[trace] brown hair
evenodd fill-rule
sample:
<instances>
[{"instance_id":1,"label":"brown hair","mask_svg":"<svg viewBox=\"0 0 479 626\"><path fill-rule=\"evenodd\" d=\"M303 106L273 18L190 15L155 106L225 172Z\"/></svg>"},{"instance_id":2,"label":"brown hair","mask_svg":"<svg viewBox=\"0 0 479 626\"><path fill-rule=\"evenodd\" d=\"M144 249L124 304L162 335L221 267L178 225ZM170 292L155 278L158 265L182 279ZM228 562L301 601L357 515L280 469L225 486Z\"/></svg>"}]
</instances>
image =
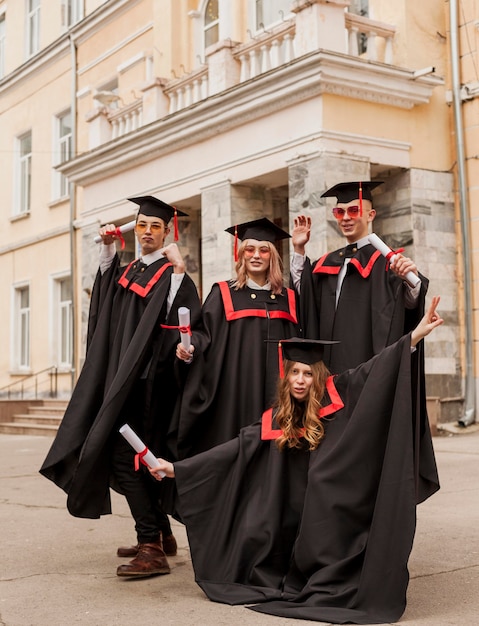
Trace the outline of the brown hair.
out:
<instances>
[{"instance_id":1,"label":"brown hair","mask_svg":"<svg viewBox=\"0 0 479 626\"><path fill-rule=\"evenodd\" d=\"M274 244L270 242L264 242L270 250L270 261L267 275L267 279L271 286L271 291L275 294L281 294L283 287L283 266L281 258ZM233 285L235 290L241 289L245 287L247 283L248 276L246 271L246 267L244 253L244 249L250 240L243 240L238 250L238 260L235 267L237 278Z\"/></svg>"},{"instance_id":2,"label":"brown hair","mask_svg":"<svg viewBox=\"0 0 479 626\"><path fill-rule=\"evenodd\" d=\"M322 361L310 365L313 376L313 380L308 397L305 402L300 402L291 395L288 377L295 364L293 361L285 360L284 365L284 377L278 381L277 399L275 405L276 411L275 416L278 427L282 430L282 435L276 439L276 444L281 451L285 448L298 448L302 446L301 438L306 441L310 450L316 449L324 436L324 428L319 413L325 393L325 384L330 372Z\"/></svg>"}]
</instances>

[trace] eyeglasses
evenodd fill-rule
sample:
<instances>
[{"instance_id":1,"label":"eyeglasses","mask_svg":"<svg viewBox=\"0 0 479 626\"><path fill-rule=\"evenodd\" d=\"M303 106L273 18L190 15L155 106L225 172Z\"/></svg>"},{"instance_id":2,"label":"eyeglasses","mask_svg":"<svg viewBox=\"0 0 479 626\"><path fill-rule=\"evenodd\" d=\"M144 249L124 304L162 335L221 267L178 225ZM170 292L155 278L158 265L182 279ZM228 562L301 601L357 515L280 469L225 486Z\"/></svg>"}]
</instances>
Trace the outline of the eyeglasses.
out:
<instances>
[{"instance_id":1,"label":"eyeglasses","mask_svg":"<svg viewBox=\"0 0 479 626\"><path fill-rule=\"evenodd\" d=\"M349 217L353 218L357 218L360 213L360 207L355 205L347 207L347 209L339 207L334 207L332 210L333 214L336 219L343 219L346 213Z\"/></svg>"},{"instance_id":2,"label":"eyeglasses","mask_svg":"<svg viewBox=\"0 0 479 626\"><path fill-rule=\"evenodd\" d=\"M160 232L163 228L163 224L159 223L153 223L149 224L144 222L138 222L135 226L135 230L138 234L142 234L146 232L148 228L152 234L156 234Z\"/></svg>"},{"instance_id":3,"label":"eyeglasses","mask_svg":"<svg viewBox=\"0 0 479 626\"><path fill-rule=\"evenodd\" d=\"M252 257L255 255L256 251L258 251L260 256L262 257L266 257L270 256L270 248L266 246L257 247L250 245L249 245L244 248L244 255L247 257Z\"/></svg>"}]
</instances>

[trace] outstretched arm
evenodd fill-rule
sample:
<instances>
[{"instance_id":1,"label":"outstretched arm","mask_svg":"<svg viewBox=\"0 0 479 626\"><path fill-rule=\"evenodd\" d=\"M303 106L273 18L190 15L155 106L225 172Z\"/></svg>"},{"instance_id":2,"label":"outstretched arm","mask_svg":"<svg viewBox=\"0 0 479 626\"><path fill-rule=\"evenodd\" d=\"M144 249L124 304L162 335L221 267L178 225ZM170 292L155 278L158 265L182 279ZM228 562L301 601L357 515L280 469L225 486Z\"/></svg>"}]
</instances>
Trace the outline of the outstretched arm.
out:
<instances>
[{"instance_id":1,"label":"outstretched arm","mask_svg":"<svg viewBox=\"0 0 479 626\"><path fill-rule=\"evenodd\" d=\"M443 324L444 320L440 316L436 310L440 300L440 296L434 296L428 309L424 316L411 334L411 346L415 347L420 341L437 327Z\"/></svg>"}]
</instances>

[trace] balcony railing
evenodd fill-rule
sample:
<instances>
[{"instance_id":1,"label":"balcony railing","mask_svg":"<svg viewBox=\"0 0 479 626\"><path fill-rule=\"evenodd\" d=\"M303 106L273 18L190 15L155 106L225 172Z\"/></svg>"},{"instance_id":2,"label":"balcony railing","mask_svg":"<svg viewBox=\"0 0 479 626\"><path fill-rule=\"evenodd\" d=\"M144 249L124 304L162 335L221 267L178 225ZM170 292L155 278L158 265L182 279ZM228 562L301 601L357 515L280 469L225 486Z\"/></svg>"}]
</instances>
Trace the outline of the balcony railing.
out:
<instances>
[{"instance_id":1,"label":"balcony railing","mask_svg":"<svg viewBox=\"0 0 479 626\"><path fill-rule=\"evenodd\" d=\"M246 81L270 70L281 66L290 62L295 58L294 47L295 24L292 20L285 23L268 33L264 33L237 47L232 55L240 62L240 82Z\"/></svg>"},{"instance_id":2,"label":"balcony railing","mask_svg":"<svg viewBox=\"0 0 479 626\"><path fill-rule=\"evenodd\" d=\"M366 43L366 56L369 60L376 61L381 61L387 64L392 64L393 60L393 41L395 33L395 27L384 23L375 21L368 18L350 13L345 13L345 26L348 32L348 54L352 56L360 56L359 41L359 37L364 36Z\"/></svg>"},{"instance_id":3,"label":"balcony railing","mask_svg":"<svg viewBox=\"0 0 479 626\"><path fill-rule=\"evenodd\" d=\"M208 97L208 66L206 65L188 74L181 78L169 81L164 91L168 97L170 102L169 109L169 114L176 112Z\"/></svg>"},{"instance_id":4,"label":"balcony railing","mask_svg":"<svg viewBox=\"0 0 479 626\"><path fill-rule=\"evenodd\" d=\"M137 129L142 126L142 100L140 99L120 109L115 109L108 115L108 119L112 127L112 139L122 136Z\"/></svg>"},{"instance_id":5,"label":"balcony railing","mask_svg":"<svg viewBox=\"0 0 479 626\"><path fill-rule=\"evenodd\" d=\"M91 127L90 136L95 138L90 144L96 146L108 140L120 137L138 129L143 123L143 119L157 119L168 114L173 114L209 97L214 81L209 74L212 70L208 62L191 72L179 78L158 82L164 99L166 95L164 108L154 112L143 110L144 101L139 99L128 105L115 110L105 109L107 128L103 125L100 131ZM295 50L296 26L295 18L291 18L276 27L250 38L247 42L230 45L232 58L238 65L238 72L231 77L232 84L241 83L255 78L271 70L287 64L296 58ZM389 64L393 64L393 42L396 29L391 25L346 12L344 16L344 52L354 57L363 56L372 61L377 61ZM90 121L96 120L99 116L92 115ZM360 45L360 38L364 46L364 51Z\"/></svg>"}]
</instances>

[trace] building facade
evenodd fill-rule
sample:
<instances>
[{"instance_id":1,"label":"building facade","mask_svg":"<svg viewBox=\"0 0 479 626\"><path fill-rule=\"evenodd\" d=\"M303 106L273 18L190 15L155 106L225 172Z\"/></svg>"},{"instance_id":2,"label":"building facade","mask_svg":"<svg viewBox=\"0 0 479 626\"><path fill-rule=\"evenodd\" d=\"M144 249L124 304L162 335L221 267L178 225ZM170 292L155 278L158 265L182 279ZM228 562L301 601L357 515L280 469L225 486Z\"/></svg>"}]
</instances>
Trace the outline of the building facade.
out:
<instances>
[{"instance_id":1,"label":"building facade","mask_svg":"<svg viewBox=\"0 0 479 626\"><path fill-rule=\"evenodd\" d=\"M455 420L465 410L468 373L472 372L473 402L477 394L477 337L467 328L474 325L479 295L473 269L479 241L475 212L479 211L477 179L479 33L474 0L462 0L457 31L462 90L455 90L449 7L433 1L384 3L378 0L121 0L96 1L0 2L0 130L6 147L1 202L0 263L6 278L1 299L3 352L0 388L30 373L57 367L61 387L67 393L83 362L90 291L98 265L97 228L104 223L124 224L135 218L135 207L127 197L152 194L188 213L180 223L180 245L202 298L214 282L233 275L232 237L223 231L233 224L266 215L288 230L298 212L311 215L314 225L308 252L313 259L341 244L329 202L319 197L325 189L343 180L384 180L375 197L375 231L395 249L403 248L430 280L429 294L441 294L441 312L447 321L426 344L427 393L439 403L441 421ZM458 93L464 134L466 187L461 183L455 125ZM136 254L132 232L125 234L124 260ZM25 42L11 41L21 24L25 24ZM282 246L285 269L289 266L290 244Z\"/></svg>"}]
</instances>

